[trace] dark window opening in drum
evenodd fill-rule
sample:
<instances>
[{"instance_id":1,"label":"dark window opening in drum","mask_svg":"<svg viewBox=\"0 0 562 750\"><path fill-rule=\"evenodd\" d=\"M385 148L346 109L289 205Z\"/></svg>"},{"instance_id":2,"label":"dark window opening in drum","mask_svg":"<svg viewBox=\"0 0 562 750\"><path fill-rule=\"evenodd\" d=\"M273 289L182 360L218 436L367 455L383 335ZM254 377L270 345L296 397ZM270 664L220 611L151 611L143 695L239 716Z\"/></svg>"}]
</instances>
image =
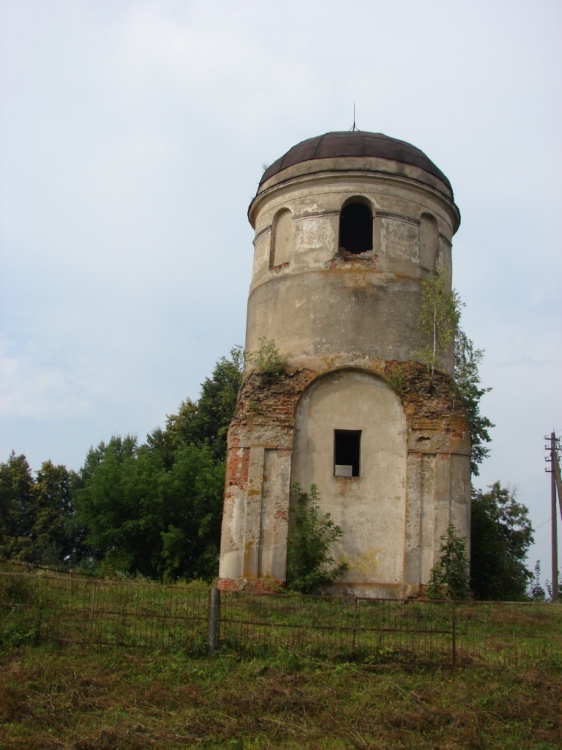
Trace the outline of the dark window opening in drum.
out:
<instances>
[{"instance_id":1,"label":"dark window opening in drum","mask_svg":"<svg viewBox=\"0 0 562 750\"><path fill-rule=\"evenodd\" d=\"M343 249L352 254L359 254L373 249L373 219L371 210L369 206L358 202L354 202L345 205L340 214L339 237L339 248Z\"/></svg>"},{"instance_id":2,"label":"dark window opening in drum","mask_svg":"<svg viewBox=\"0 0 562 750\"><path fill-rule=\"evenodd\" d=\"M360 451L361 431L343 430L334 430L334 476L347 477L359 477L360 473Z\"/></svg>"}]
</instances>

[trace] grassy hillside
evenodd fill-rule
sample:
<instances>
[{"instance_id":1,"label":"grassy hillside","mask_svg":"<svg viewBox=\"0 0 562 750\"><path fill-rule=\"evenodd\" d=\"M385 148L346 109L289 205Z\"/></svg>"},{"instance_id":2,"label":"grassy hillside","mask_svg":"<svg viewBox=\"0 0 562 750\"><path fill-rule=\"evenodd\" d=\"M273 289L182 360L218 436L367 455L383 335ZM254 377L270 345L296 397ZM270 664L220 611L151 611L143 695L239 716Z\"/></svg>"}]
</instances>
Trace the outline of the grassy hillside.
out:
<instances>
[{"instance_id":1,"label":"grassy hillside","mask_svg":"<svg viewBox=\"0 0 562 750\"><path fill-rule=\"evenodd\" d=\"M0 657L0 747L4 750L168 750L184 748L343 748L404 749L502 748L506 750L555 749L562 744L561 714L562 682L559 671L515 671L508 668L411 671L402 668L317 661L287 652L281 657L244 659L224 653L213 659L188 657L184 652L147 653L132 650L36 647L6 650Z\"/></svg>"},{"instance_id":2,"label":"grassy hillside","mask_svg":"<svg viewBox=\"0 0 562 750\"><path fill-rule=\"evenodd\" d=\"M218 655L206 657L210 591L204 587L30 574L19 575L0 571L0 750L178 750L185 748L285 748L449 750L456 748L501 748L505 750L546 750L562 747L562 608L547 605L364 600L221 594Z\"/></svg>"}]
</instances>

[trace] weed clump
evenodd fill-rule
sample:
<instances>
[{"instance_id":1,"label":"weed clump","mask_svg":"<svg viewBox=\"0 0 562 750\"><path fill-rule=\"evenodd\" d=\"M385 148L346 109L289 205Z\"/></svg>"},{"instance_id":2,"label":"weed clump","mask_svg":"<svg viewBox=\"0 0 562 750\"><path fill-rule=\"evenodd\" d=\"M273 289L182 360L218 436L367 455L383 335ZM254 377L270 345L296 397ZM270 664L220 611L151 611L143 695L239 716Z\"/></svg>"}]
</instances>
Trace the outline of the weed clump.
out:
<instances>
[{"instance_id":1,"label":"weed clump","mask_svg":"<svg viewBox=\"0 0 562 750\"><path fill-rule=\"evenodd\" d=\"M287 356L281 353L275 341L260 337L257 350L250 352L245 352L244 356L245 362L253 366L262 374L270 378L280 377L287 368Z\"/></svg>"}]
</instances>

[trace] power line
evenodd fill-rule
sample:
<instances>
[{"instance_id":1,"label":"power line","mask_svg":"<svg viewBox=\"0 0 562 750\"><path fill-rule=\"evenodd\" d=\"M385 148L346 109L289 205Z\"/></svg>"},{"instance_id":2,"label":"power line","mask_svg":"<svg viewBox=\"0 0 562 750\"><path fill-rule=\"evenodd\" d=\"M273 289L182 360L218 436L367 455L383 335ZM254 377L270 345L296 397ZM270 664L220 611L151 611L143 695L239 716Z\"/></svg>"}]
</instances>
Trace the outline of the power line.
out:
<instances>
[{"instance_id":1,"label":"power line","mask_svg":"<svg viewBox=\"0 0 562 750\"><path fill-rule=\"evenodd\" d=\"M533 543L536 545L540 544L542 542L547 539L552 535L548 534L547 535L543 537L539 540Z\"/></svg>"}]
</instances>

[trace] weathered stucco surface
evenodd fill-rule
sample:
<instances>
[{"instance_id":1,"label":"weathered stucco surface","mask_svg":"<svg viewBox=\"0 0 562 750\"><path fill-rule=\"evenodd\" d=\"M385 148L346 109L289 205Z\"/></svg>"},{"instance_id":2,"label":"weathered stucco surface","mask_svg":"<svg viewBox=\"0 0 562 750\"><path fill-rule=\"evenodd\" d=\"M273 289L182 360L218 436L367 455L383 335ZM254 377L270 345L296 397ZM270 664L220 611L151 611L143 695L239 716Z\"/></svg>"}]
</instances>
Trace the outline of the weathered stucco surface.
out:
<instances>
[{"instance_id":1,"label":"weathered stucco surface","mask_svg":"<svg viewBox=\"0 0 562 750\"><path fill-rule=\"evenodd\" d=\"M345 172L341 167L337 174L319 175L305 180L301 177L258 195L249 211L255 225L253 277L249 296L246 345L249 350L256 350L260 336L275 341L281 350L291 356L336 354L345 351L388 359L409 360L425 343L419 329L418 318L421 301L421 281L439 266L445 269L449 284L451 276L451 239L458 222L458 215L453 203L441 193L418 182L411 182L398 175L392 180L389 174ZM369 204L373 217L373 250L358 255L343 254L338 245L340 211L343 204L351 198L359 199ZM451 371L453 361L450 357L441 364L446 371ZM290 232L285 225L290 214L293 226ZM290 249L285 241L289 235L292 241ZM277 252L278 244L283 247L282 255ZM428 231L429 221L435 228Z\"/></svg>"},{"instance_id":2,"label":"weathered stucco surface","mask_svg":"<svg viewBox=\"0 0 562 750\"><path fill-rule=\"evenodd\" d=\"M219 585L225 588L267 588L274 581L284 582L292 482L319 487L320 505L345 531L334 556L350 567L336 587L362 595L399 596L414 594L427 582L448 524L454 523L459 533L468 535L470 500L470 442L466 418L452 385L452 351L445 355L434 378L415 361L417 352L428 343L419 330L422 282L440 267L451 284L451 241L460 219L448 186L422 169L385 159L358 159L345 157L292 165L262 184L248 212L255 230L253 274L248 303L246 350L256 351L261 338L274 342L288 361L287 372L271 379L248 366L229 434ZM349 202L367 206L372 218L372 249L352 253L340 245L340 212ZM338 429L361 432L361 469L357 477L334 476L334 434Z\"/></svg>"},{"instance_id":3,"label":"weathered stucco surface","mask_svg":"<svg viewBox=\"0 0 562 750\"><path fill-rule=\"evenodd\" d=\"M292 479L305 489L316 483L319 493L321 511L330 513L332 518L343 529L343 538L334 553L335 561L348 563L348 571L341 580L341 584L401 583L403 562L402 544L396 544L396 540L403 540L405 532L406 498L406 467L407 447L406 420L400 400L385 382L365 372L353 370L340 370L317 380L304 394L297 405L293 446ZM334 430L360 431L360 450L361 456L360 477L334 476Z\"/></svg>"}]
</instances>

